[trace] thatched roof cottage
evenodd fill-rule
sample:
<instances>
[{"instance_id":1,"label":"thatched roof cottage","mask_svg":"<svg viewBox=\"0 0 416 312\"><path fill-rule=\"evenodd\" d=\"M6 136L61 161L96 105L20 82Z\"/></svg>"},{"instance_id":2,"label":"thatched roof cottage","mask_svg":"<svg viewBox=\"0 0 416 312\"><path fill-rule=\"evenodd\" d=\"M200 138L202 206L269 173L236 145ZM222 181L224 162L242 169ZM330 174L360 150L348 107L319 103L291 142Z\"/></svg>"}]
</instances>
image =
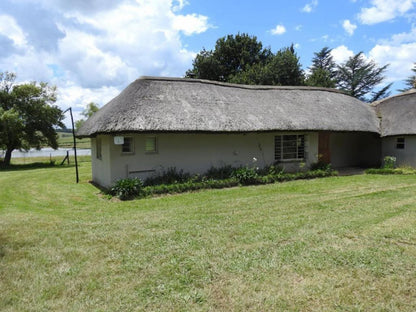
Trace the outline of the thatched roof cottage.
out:
<instances>
[{"instance_id":1,"label":"thatched roof cottage","mask_svg":"<svg viewBox=\"0 0 416 312\"><path fill-rule=\"evenodd\" d=\"M248 86L193 79L144 77L135 81L84 123L77 136L92 138L93 181L108 187L118 179L137 176L143 178L172 167L191 173L203 173L211 167L252 165L255 158L257 166L263 166L277 162L289 170L296 170L303 164L309 165L318 161L318 156L335 167L376 165L380 160L381 149L380 130L380 121L373 107L334 89L303 87Z\"/></svg>"},{"instance_id":2,"label":"thatched roof cottage","mask_svg":"<svg viewBox=\"0 0 416 312\"><path fill-rule=\"evenodd\" d=\"M377 113L380 118L380 134L382 138L382 148L381 157L390 156L395 156L397 160L397 164L400 165L416 167L416 90L412 88L412 90L387 98L372 104L376 109Z\"/></svg>"}]
</instances>

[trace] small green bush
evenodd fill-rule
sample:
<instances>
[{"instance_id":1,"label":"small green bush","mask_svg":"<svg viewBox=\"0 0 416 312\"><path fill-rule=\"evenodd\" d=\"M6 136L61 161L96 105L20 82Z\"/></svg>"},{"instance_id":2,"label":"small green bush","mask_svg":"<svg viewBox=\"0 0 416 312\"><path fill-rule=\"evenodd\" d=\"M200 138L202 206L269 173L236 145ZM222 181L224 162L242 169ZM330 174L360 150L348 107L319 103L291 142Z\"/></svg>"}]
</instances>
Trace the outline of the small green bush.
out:
<instances>
[{"instance_id":1,"label":"small green bush","mask_svg":"<svg viewBox=\"0 0 416 312\"><path fill-rule=\"evenodd\" d=\"M233 171L233 172L231 176L239 181L240 184L245 185L257 184L258 178L259 176L254 168L245 167L241 167Z\"/></svg>"},{"instance_id":2,"label":"small green bush","mask_svg":"<svg viewBox=\"0 0 416 312\"><path fill-rule=\"evenodd\" d=\"M115 184L110 190L110 194L114 196L116 196L122 200L125 200L130 199L134 197L139 197L143 195L143 181L138 178L125 178L127 179L122 179L118 180Z\"/></svg>"},{"instance_id":3,"label":"small green bush","mask_svg":"<svg viewBox=\"0 0 416 312\"><path fill-rule=\"evenodd\" d=\"M189 173L185 173L182 169L178 171L175 167L170 167L166 169L168 170L162 172L161 174L147 178L144 183L145 186L157 185L166 184L183 183L187 181L191 180L191 176Z\"/></svg>"},{"instance_id":4,"label":"small green bush","mask_svg":"<svg viewBox=\"0 0 416 312\"><path fill-rule=\"evenodd\" d=\"M230 178L232 174L236 169L230 165L226 165L218 168L213 166L202 176L206 179L215 179L217 180L222 179L226 179Z\"/></svg>"},{"instance_id":5,"label":"small green bush","mask_svg":"<svg viewBox=\"0 0 416 312\"><path fill-rule=\"evenodd\" d=\"M396 166L396 157L392 156L385 156L383 160L383 169L394 169Z\"/></svg>"}]
</instances>

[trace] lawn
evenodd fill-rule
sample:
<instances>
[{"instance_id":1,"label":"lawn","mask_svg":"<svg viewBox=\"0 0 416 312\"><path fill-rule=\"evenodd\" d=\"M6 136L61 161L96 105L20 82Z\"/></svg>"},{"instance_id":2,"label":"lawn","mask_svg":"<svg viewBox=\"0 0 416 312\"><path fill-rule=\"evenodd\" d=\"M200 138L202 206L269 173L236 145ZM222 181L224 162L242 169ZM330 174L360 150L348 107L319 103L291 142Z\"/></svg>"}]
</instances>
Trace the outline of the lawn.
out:
<instances>
[{"instance_id":1,"label":"lawn","mask_svg":"<svg viewBox=\"0 0 416 312\"><path fill-rule=\"evenodd\" d=\"M88 161L80 161L80 184L75 184L74 167L27 168L0 172L0 311L416 311L416 175L365 175L304 180L277 184L204 191L122 202L102 196L89 182L91 165Z\"/></svg>"}]
</instances>

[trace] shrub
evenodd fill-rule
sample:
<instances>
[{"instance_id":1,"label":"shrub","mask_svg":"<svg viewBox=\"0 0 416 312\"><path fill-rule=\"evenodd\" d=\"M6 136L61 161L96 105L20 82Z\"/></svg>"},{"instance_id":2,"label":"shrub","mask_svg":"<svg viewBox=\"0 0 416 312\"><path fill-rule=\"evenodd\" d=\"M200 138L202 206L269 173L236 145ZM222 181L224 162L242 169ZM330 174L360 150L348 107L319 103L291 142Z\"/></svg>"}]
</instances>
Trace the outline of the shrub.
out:
<instances>
[{"instance_id":1,"label":"shrub","mask_svg":"<svg viewBox=\"0 0 416 312\"><path fill-rule=\"evenodd\" d=\"M110 194L118 197L122 200L130 199L134 197L138 197L142 195L143 193L143 182L138 178L125 178L127 179L122 179L118 180L115 184L110 190Z\"/></svg>"},{"instance_id":2,"label":"shrub","mask_svg":"<svg viewBox=\"0 0 416 312\"><path fill-rule=\"evenodd\" d=\"M222 179L226 179L230 178L232 174L236 169L234 168L230 165L224 165L226 166L218 167L211 167L203 176L204 178L209 179L217 179L215 180Z\"/></svg>"},{"instance_id":3,"label":"shrub","mask_svg":"<svg viewBox=\"0 0 416 312\"><path fill-rule=\"evenodd\" d=\"M383 167L381 168L388 169L394 169L396 166L396 157L392 156L385 156L383 162Z\"/></svg>"},{"instance_id":4,"label":"shrub","mask_svg":"<svg viewBox=\"0 0 416 312\"><path fill-rule=\"evenodd\" d=\"M185 173L182 169L178 171L175 167L169 167L167 170L158 175L150 177L145 180L144 185L148 186L153 185L170 184L179 183L183 183L187 181L191 180L191 176L189 173Z\"/></svg>"},{"instance_id":5,"label":"shrub","mask_svg":"<svg viewBox=\"0 0 416 312\"><path fill-rule=\"evenodd\" d=\"M311 164L310 166L310 170L313 171L317 170L330 171L331 169L331 164L325 162L321 160L319 160L316 162Z\"/></svg>"},{"instance_id":6,"label":"shrub","mask_svg":"<svg viewBox=\"0 0 416 312\"><path fill-rule=\"evenodd\" d=\"M232 177L236 179L240 184L244 185L257 184L259 176L254 168L242 167L241 168L235 169L232 174Z\"/></svg>"}]
</instances>

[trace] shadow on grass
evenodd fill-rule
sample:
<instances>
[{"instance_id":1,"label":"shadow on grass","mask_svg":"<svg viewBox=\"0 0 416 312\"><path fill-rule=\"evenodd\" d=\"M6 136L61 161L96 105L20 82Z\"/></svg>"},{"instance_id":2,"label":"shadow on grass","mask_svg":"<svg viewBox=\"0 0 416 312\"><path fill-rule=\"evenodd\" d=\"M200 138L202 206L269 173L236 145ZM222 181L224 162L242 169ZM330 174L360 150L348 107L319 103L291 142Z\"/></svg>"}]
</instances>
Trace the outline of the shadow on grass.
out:
<instances>
[{"instance_id":1,"label":"shadow on grass","mask_svg":"<svg viewBox=\"0 0 416 312\"><path fill-rule=\"evenodd\" d=\"M61 165L54 162L36 162L24 164L14 164L6 165L2 162L0 160L0 171L15 171L28 170L46 168L64 168L73 167L76 165L72 164L68 165L67 164Z\"/></svg>"}]
</instances>

